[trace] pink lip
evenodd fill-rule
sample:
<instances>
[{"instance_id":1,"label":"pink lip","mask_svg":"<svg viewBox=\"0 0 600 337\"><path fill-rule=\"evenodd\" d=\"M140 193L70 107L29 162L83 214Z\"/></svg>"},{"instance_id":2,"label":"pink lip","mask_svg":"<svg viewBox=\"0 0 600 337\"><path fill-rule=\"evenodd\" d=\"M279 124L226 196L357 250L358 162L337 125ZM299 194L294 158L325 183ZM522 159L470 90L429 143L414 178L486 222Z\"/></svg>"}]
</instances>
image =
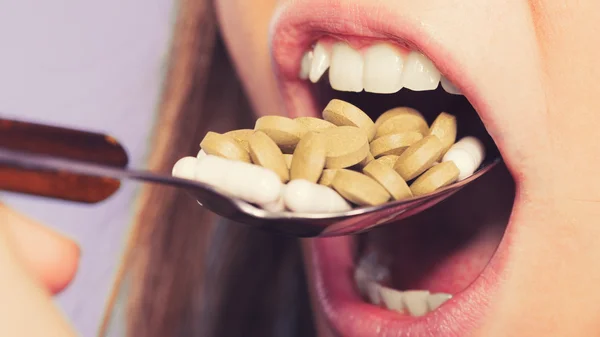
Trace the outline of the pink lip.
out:
<instances>
[{"instance_id":1,"label":"pink lip","mask_svg":"<svg viewBox=\"0 0 600 337\"><path fill-rule=\"evenodd\" d=\"M395 313L364 302L355 289L353 278L354 264L351 251L351 237L337 237L310 240L310 249L313 265L312 278L320 308L332 326L342 337L366 337L383 336L408 337L435 336L460 337L468 335L477 326L487 309L491 295L498 284L499 274L503 267L506 239L484 271L466 290L459 293L439 308L423 317L412 317Z\"/></svg>"},{"instance_id":2,"label":"pink lip","mask_svg":"<svg viewBox=\"0 0 600 337\"><path fill-rule=\"evenodd\" d=\"M434 62L440 71L462 91L478 112L490 133L496 133L495 124L487 118L490 108L479 95L473 81L454 59L452 53L424 29L422 24L407 12L403 14L375 7L364 6L333 0L308 0L293 2L281 11L273 23L271 44L274 67L280 83L288 116L317 115L317 106L310 92L310 82L298 79L300 63L303 54L321 36L331 36L339 39L365 41L371 40L388 41L422 52ZM351 237L345 237L311 240L310 244L313 263L312 277L321 308L331 326L343 337L399 336L464 336L475 327L487 308L491 294L498 284L498 276L503 268L511 229L510 223L504 238L497 252L482 274L465 290L436 310L421 318L402 316L366 303L357 294L352 276L354 265L351 253Z\"/></svg>"},{"instance_id":3,"label":"pink lip","mask_svg":"<svg viewBox=\"0 0 600 337\"><path fill-rule=\"evenodd\" d=\"M317 107L309 90L311 83L298 78L302 55L322 36L328 35L343 40L356 41L360 44L370 40L377 41L387 41L419 51L428 56L444 76L454 83L469 100L480 116L491 134L497 134L496 126L489 117L489 107L477 91L474 80L459 65L450 50L425 29L423 23L405 11L401 13L372 5L348 3L337 0L307 0L303 1L295 1L281 10L272 24L271 53L274 69L277 75L284 98L284 105L289 116L314 115Z\"/></svg>"}]
</instances>

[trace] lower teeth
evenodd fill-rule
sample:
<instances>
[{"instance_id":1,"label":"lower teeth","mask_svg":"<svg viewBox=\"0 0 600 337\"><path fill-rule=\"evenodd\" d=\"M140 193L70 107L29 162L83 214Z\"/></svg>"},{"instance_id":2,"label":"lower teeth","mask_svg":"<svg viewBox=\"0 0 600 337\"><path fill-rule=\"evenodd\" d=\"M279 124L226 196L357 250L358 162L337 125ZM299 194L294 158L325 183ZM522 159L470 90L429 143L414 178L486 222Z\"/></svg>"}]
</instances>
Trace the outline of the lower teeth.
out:
<instances>
[{"instance_id":1,"label":"lower teeth","mask_svg":"<svg viewBox=\"0 0 600 337\"><path fill-rule=\"evenodd\" d=\"M387 268L377 264L377 257L373 254L369 254L361 259L355 270L354 277L356 286L361 294L369 303L403 314L408 314L415 317L423 316L430 312L435 310L448 300L452 298L452 295L445 293L432 293L427 290L411 290L401 291L381 285L389 280L389 273Z\"/></svg>"}]
</instances>

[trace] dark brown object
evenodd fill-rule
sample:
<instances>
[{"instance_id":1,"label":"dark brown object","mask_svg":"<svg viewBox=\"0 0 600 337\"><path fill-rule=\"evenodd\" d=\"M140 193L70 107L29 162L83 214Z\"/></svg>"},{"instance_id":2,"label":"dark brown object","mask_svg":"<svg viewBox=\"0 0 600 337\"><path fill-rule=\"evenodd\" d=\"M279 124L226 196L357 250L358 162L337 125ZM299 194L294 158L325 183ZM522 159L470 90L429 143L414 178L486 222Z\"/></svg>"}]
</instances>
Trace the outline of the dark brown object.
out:
<instances>
[{"instance_id":1,"label":"dark brown object","mask_svg":"<svg viewBox=\"0 0 600 337\"><path fill-rule=\"evenodd\" d=\"M0 148L27 153L40 154L60 158L69 159L115 167L123 168L127 166L128 158L126 151L114 138L102 134L46 125L0 118ZM0 164L0 190L41 196L71 201L90 203L96 203L105 200L116 192L120 186L120 182L115 179L83 175L62 171L42 171L11 167Z\"/></svg>"},{"instance_id":2,"label":"dark brown object","mask_svg":"<svg viewBox=\"0 0 600 337\"><path fill-rule=\"evenodd\" d=\"M0 148L5 148L13 150L49 155L55 157L59 157L124 168L128 163L128 157L124 148L119 144L117 140L107 135L102 134L54 126L0 118Z\"/></svg>"},{"instance_id":3,"label":"dark brown object","mask_svg":"<svg viewBox=\"0 0 600 337\"><path fill-rule=\"evenodd\" d=\"M120 181L115 179L107 178L85 176L66 172L45 172L30 170L17 169L0 165L0 190L52 198L70 201L88 203L96 203L105 200L116 192L120 186Z\"/></svg>"}]
</instances>

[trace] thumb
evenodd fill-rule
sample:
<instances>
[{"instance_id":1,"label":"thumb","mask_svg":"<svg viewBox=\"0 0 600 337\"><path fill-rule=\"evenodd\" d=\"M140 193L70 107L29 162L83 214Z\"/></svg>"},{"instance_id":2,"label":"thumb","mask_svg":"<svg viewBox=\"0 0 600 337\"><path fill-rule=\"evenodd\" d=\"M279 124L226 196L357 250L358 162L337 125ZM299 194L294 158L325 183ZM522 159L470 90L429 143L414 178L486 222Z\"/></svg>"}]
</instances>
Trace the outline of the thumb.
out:
<instances>
[{"instance_id":1,"label":"thumb","mask_svg":"<svg viewBox=\"0 0 600 337\"><path fill-rule=\"evenodd\" d=\"M0 336L47 337L75 337L74 332L60 311L55 307L50 294L46 288L34 279L32 274L16 251L13 236L8 230L8 226L3 225L6 219L5 213L0 213L0 220L0 275L0 297L2 301L0 307Z\"/></svg>"},{"instance_id":2,"label":"thumb","mask_svg":"<svg viewBox=\"0 0 600 337\"><path fill-rule=\"evenodd\" d=\"M7 230L6 234L11 241L16 253L29 271L52 293L58 293L68 285L75 276L79 260L80 250L77 244L70 239L57 233L46 227L0 204L0 220Z\"/></svg>"}]
</instances>

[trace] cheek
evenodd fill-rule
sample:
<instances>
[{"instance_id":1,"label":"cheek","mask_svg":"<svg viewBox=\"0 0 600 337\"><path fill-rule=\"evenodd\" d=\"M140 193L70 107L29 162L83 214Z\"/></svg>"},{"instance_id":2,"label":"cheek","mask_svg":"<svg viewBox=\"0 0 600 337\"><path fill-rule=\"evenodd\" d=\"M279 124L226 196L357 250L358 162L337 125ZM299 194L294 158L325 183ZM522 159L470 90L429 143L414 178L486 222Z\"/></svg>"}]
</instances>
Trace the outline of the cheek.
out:
<instances>
[{"instance_id":1,"label":"cheek","mask_svg":"<svg viewBox=\"0 0 600 337\"><path fill-rule=\"evenodd\" d=\"M281 103L274 74L271 67L268 32L270 22L278 1L274 0L256 0L252 1L238 0L221 0L215 2L221 31L230 55L247 94L254 109L258 115L269 115L282 114Z\"/></svg>"},{"instance_id":2,"label":"cheek","mask_svg":"<svg viewBox=\"0 0 600 337\"><path fill-rule=\"evenodd\" d=\"M600 198L600 181L597 168L600 163L600 142L595 140L600 126L600 99L597 82L600 75L600 69L597 65L600 54L600 48L597 43L589 43L597 40L598 24L600 17L600 2L596 0L584 0L573 2L564 2L556 0L530 0L534 15L541 57L543 63L547 96L549 103L547 116L551 141L549 147L556 159L553 164L556 176L560 180L563 197L578 200L586 200L597 202Z\"/></svg>"}]
</instances>

